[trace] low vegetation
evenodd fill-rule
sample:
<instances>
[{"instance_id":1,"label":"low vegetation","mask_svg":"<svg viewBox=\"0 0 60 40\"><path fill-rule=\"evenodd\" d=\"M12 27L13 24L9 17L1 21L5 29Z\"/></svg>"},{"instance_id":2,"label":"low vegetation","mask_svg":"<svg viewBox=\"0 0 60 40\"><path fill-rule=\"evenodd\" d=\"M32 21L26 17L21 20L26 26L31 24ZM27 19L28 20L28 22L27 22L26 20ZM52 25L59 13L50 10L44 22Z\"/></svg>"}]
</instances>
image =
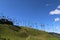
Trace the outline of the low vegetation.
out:
<instances>
[{"instance_id":1,"label":"low vegetation","mask_svg":"<svg viewBox=\"0 0 60 40\"><path fill-rule=\"evenodd\" d=\"M60 37L57 37L48 33L49 32L46 32L39 30L34 29L26 27L22 27L18 26L17 27L10 25L4 24L0 24L0 40L60 40ZM19 31L16 31L17 30Z\"/></svg>"}]
</instances>

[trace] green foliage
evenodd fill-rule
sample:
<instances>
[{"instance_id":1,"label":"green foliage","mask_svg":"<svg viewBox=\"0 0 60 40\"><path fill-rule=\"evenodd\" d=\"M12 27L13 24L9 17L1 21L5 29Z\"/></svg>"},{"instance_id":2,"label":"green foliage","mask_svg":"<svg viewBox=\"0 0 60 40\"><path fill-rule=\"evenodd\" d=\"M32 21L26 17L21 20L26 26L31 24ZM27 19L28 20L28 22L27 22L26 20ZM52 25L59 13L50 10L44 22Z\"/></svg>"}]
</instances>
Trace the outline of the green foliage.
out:
<instances>
[{"instance_id":1,"label":"green foliage","mask_svg":"<svg viewBox=\"0 0 60 40\"><path fill-rule=\"evenodd\" d=\"M4 24L13 25L13 22L5 18L1 18L0 20L0 24Z\"/></svg>"}]
</instances>

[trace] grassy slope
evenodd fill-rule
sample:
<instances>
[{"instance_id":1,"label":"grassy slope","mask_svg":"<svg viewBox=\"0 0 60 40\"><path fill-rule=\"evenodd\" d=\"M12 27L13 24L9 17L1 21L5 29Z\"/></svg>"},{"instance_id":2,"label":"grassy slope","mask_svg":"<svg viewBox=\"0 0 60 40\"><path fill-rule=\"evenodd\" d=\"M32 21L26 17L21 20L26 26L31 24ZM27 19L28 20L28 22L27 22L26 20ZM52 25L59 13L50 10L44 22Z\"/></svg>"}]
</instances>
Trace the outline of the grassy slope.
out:
<instances>
[{"instance_id":1,"label":"grassy slope","mask_svg":"<svg viewBox=\"0 0 60 40\"><path fill-rule=\"evenodd\" d=\"M60 40L60 38L56 37L51 35L46 32L34 29L26 27L21 27L21 29L18 29L18 28L11 25L0 24L0 40L2 38L3 39L4 38L8 40L8 39L13 40ZM17 28L18 31L16 31Z\"/></svg>"}]
</instances>

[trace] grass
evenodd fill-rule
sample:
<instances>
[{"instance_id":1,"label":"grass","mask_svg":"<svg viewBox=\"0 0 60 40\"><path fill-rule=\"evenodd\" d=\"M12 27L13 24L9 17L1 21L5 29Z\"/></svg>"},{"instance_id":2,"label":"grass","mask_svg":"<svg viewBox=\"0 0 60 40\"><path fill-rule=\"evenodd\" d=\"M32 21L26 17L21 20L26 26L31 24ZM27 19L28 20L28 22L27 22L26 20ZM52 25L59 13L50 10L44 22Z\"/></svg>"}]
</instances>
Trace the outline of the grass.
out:
<instances>
[{"instance_id":1,"label":"grass","mask_svg":"<svg viewBox=\"0 0 60 40\"><path fill-rule=\"evenodd\" d=\"M10 40L60 40L60 38L54 36L50 34L47 34L49 33L44 31L33 29L34 28L23 27L19 26L21 27L17 26L18 27L15 26L3 24L0 24L0 39L5 40L3 39Z\"/></svg>"}]
</instances>

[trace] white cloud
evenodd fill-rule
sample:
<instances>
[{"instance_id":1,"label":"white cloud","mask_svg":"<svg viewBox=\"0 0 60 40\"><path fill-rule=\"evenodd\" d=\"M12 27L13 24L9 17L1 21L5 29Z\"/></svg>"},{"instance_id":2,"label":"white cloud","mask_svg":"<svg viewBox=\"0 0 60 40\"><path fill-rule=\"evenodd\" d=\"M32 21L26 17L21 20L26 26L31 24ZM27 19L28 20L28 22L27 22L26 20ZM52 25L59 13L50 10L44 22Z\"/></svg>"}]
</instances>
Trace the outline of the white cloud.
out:
<instances>
[{"instance_id":1,"label":"white cloud","mask_svg":"<svg viewBox=\"0 0 60 40\"><path fill-rule=\"evenodd\" d=\"M55 14L60 14L60 10L56 9L52 11L48 14L54 15Z\"/></svg>"},{"instance_id":2,"label":"white cloud","mask_svg":"<svg viewBox=\"0 0 60 40\"><path fill-rule=\"evenodd\" d=\"M59 8L60 10L60 5L56 8Z\"/></svg>"},{"instance_id":3,"label":"white cloud","mask_svg":"<svg viewBox=\"0 0 60 40\"><path fill-rule=\"evenodd\" d=\"M52 15L56 14L60 14L60 10L58 9L60 9L60 5L54 10L49 12L51 13L48 13Z\"/></svg>"},{"instance_id":4,"label":"white cloud","mask_svg":"<svg viewBox=\"0 0 60 40\"><path fill-rule=\"evenodd\" d=\"M55 20L54 18L55 22L60 21L60 18L55 18Z\"/></svg>"}]
</instances>

